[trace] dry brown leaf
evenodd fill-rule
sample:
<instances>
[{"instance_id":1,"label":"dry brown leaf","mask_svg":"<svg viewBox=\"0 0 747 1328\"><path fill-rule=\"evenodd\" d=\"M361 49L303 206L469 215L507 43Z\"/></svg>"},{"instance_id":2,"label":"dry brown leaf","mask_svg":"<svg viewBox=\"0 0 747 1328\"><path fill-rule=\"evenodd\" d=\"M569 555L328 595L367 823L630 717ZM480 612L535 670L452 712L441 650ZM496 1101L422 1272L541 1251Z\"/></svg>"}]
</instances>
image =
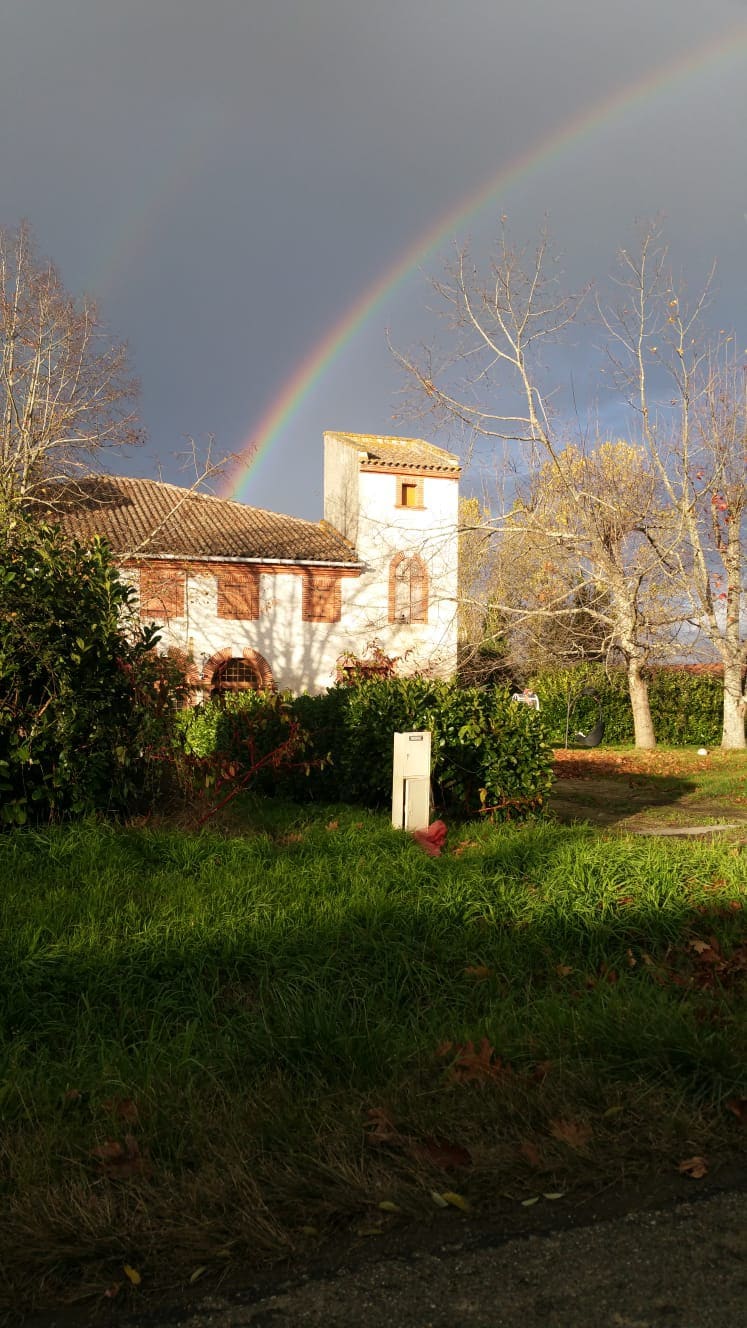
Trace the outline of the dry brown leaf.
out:
<instances>
[{"instance_id":1,"label":"dry brown leaf","mask_svg":"<svg viewBox=\"0 0 747 1328\"><path fill-rule=\"evenodd\" d=\"M708 1171L708 1166L704 1157L700 1156L695 1156L684 1160L678 1166L678 1170L681 1174L689 1176L694 1179L702 1178Z\"/></svg>"},{"instance_id":2,"label":"dry brown leaf","mask_svg":"<svg viewBox=\"0 0 747 1328\"><path fill-rule=\"evenodd\" d=\"M519 1153L529 1162L532 1167L539 1169L543 1167L544 1163L538 1148L531 1140L522 1140L519 1146Z\"/></svg>"},{"instance_id":3,"label":"dry brown leaf","mask_svg":"<svg viewBox=\"0 0 747 1328\"><path fill-rule=\"evenodd\" d=\"M491 976L492 971L489 967L482 965L469 965L464 970L464 976L468 977L474 980L485 980Z\"/></svg>"},{"instance_id":4,"label":"dry brown leaf","mask_svg":"<svg viewBox=\"0 0 747 1328\"><path fill-rule=\"evenodd\" d=\"M555 1120L550 1123L550 1133L556 1139L574 1149L579 1150L585 1148L592 1136L592 1129L587 1123L570 1120Z\"/></svg>"},{"instance_id":5,"label":"dry brown leaf","mask_svg":"<svg viewBox=\"0 0 747 1328\"><path fill-rule=\"evenodd\" d=\"M569 976L573 972L573 968L571 966L562 964L558 964L556 967L556 972L561 978Z\"/></svg>"},{"instance_id":6,"label":"dry brown leaf","mask_svg":"<svg viewBox=\"0 0 747 1328\"><path fill-rule=\"evenodd\" d=\"M139 1117L139 1113L137 1105L133 1099L108 1098L101 1103L102 1109L126 1124L137 1124Z\"/></svg>"},{"instance_id":7,"label":"dry brown leaf","mask_svg":"<svg viewBox=\"0 0 747 1328\"><path fill-rule=\"evenodd\" d=\"M372 1108L367 1111L368 1120L365 1127L368 1142L378 1144L401 1144L406 1142L406 1137L397 1129L386 1110L382 1108Z\"/></svg>"},{"instance_id":8,"label":"dry brown leaf","mask_svg":"<svg viewBox=\"0 0 747 1328\"><path fill-rule=\"evenodd\" d=\"M725 1104L726 1108L735 1116L741 1125L747 1125L747 1098L743 1097L738 1099L734 1098L727 1100Z\"/></svg>"},{"instance_id":9,"label":"dry brown leaf","mask_svg":"<svg viewBox=\"0 0 747 1328\"><path fill-rule=\"evenodd\" d=\"M149 1161L141 1152L138 1142L132 1134L126 1134L123 1142L115 1140L107 1140L93 1149L91 1154L104 1174L112 1178L126 1178L136 1175L149 1176L151 1169Z\"/></svg>"},{"instance_id":10,"label":"dry brown leaf","mask_svg":"<svg viewBox=\"0 0 747 1328\"><path fill-rule=\"evenodd\" d=\"M472 1157L470 1153L465 1147L442 1138L426 1136L421 1142L414 1142L409 1150L413 1156L443 1170L449 1170L472 1166Z\"/></svg>"},{"instance_id":11,"label":"dry brown leaf","mask_svg":"<svg viewBox=\"0 0 747 1328\"><path fill-rule=\"evenodd\" d=\"M473 1082L483 1082L513 1073L511 1066L501 1060L487 1038L483 1036L477 1049L471 1040L464 1044L443 1043L437 1050L438 1056L445 1056L453 1050L457 1053L449 1072L449 1076L453 1081L462 1083Z\"/></svg>"}]
</instances>

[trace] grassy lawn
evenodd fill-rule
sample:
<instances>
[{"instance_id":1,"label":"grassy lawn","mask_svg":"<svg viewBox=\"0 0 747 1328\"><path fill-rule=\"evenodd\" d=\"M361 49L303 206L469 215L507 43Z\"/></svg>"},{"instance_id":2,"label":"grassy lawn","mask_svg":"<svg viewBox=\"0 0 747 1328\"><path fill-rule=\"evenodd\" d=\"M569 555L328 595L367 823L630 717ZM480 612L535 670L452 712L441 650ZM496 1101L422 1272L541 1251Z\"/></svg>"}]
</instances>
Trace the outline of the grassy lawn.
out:
<instances>
[{"instance_id":1,"label":"grassy lawn","mask_svg":"<svg viewBox=\"0 0 747 1328\"><path fill-rule=\"evenodd\" d=\"M0 1262L4 1299L14 1306L129 1287L123 1265L137 1269L147 1286L179 1285L290 1250L308 1252L329 1231L366 1234L428 1216L445 1192L485 1214L498 1201L512 1203L660 1171L670 1175L687 1158L703 1157L711 1172L738 1152L746 1056L744 911L747 853L740 842L640 838L552 820L523 827L451 826L445 855L433 860L380 816L348 808L307 809L246 799L225 826L195 834L175 828L82 826L0 836L0 1120ZM678 781L736 807L747 765L741 756L714 772L688 760L623 778ZM721 791L705 790L711 772Z\"/></svg>"}]
</instances>

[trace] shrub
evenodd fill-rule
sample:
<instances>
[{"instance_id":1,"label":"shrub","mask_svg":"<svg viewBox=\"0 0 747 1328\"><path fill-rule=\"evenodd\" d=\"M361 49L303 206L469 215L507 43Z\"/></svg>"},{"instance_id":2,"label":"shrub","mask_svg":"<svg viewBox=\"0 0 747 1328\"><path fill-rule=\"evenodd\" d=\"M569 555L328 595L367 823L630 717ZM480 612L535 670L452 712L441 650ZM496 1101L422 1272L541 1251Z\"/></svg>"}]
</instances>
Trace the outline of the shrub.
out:
<instances>
[{"instance_id":1,"label":"shrub","mask_svg":"<svg viewBox=\"0 0 747 1328\"><path fill-rule=\"evenodd\" d=\"M167 738L174 698L168 666L152 653L157 638L152 628L143 628L132 612L133 590L120 579L106 544L97 540L89 548L66 542L57 528L29 525L19 517L8 520L0 541L0 824L19 824L99 811L122 811L137 803L149 783L149 755Z\"/></svg>"},{"instance_id":2,"label":"shrub","mask_svg":"<svg viewBox=\"0 0 747 1328\"><path fill-rule=\"evenodd\" d=\"M270 717L281 709L295 718L304 737L303 757L288 769L264 768L254 785L264 791L277 790L294 797L356 802L371 807L387 806L391 796L393 734L398 731L429 729L432 734L434 796L439 807L467 813L486 811L496 816L519 815L540 809L551 783L551 757L537 713L511 703L506 692L459 688L454 683L417 678L366 679L354 685L340 685L319 696L280 697L258 693L229 698L223 703L210 702L178 720L188 754L219 754L245 770L261 730L268 749L278 738Z\"/></svg>"},{"instance_id":3,"label":"shrub","mask_svg":"<svg viewBox=\"0 0 747 1328\"><path fill-rule=\"evenodd\" d=\"M584 687L593 687L602 701L602 710L605 726L605 743L631 744L634 739L632 715L626 677L623 669L615 669L608 674L600 664L582 664L573 668L546 670L533 676L529 684L540 696L542 721L549 741L556 746L565 744L567 715L570 744L577 730L585 731L596 722L599 706L594 697L582 695ZM651 669L648 675L650 703L655 734L659 742L671 745L715 745L721 742L723 696L723 682L719 676L711 674L694 674L672 667Z\"/></svg>"}]
</instances>

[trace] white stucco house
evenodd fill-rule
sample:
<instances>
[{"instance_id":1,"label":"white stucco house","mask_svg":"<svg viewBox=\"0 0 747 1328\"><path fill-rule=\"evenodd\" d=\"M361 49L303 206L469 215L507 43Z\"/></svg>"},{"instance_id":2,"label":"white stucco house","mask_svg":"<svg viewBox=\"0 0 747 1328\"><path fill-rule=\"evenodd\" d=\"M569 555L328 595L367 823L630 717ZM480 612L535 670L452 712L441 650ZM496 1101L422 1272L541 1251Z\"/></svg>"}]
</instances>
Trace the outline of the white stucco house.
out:
<instances>
[{"instance_id":1,"label":"white stucco house","mask_svg":"<svg viewBox=\"0 0 747 1328\"><path fill-rule=\"evenodd\" d=\"M161 648L186 663L196 697L261 685L315 693L333 684L341 655L366 656L373 643L399 660L398 671L450 676L456 671L457 643L458 457L421 440L330 432L324 434L324 516L318 523L275 513L151 480L101 476L77 485L75 502L57 515L71 535L84 539L98 533L108 539L124 572L137 588L141 618L161 626Z\"/></svg>"}]
</instances>

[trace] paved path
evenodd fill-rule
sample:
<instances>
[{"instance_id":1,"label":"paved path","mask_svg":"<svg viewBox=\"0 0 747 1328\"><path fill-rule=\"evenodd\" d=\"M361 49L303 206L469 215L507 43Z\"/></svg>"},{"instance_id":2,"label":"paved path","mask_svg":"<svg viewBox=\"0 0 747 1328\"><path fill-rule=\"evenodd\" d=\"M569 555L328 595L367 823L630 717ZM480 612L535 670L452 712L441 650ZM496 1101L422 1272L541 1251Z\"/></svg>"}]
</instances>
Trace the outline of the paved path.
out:
<instances>
[{"instance_id":1,"label":"paved path","mask_svg":"<svg viewBox=\"0 0 747 1328\"><path fill-rule=\"evenodd\" d=\"M286 1282L271 1296L226 1300L214 1296L184 1314L142 1316L127 1320L127 1328L211 1328L302 1328L313 1325L326 1328L740 1328L747 1320L747 1194L724 1193L661 1211L639 1212L591 1226L509 1240L494 1247L470 1248L470 1232L466 1224L453 1243L422 1255L375 1260L354 1270L342 1268L334 1275Z\"/></svg>"}]
</instances>

